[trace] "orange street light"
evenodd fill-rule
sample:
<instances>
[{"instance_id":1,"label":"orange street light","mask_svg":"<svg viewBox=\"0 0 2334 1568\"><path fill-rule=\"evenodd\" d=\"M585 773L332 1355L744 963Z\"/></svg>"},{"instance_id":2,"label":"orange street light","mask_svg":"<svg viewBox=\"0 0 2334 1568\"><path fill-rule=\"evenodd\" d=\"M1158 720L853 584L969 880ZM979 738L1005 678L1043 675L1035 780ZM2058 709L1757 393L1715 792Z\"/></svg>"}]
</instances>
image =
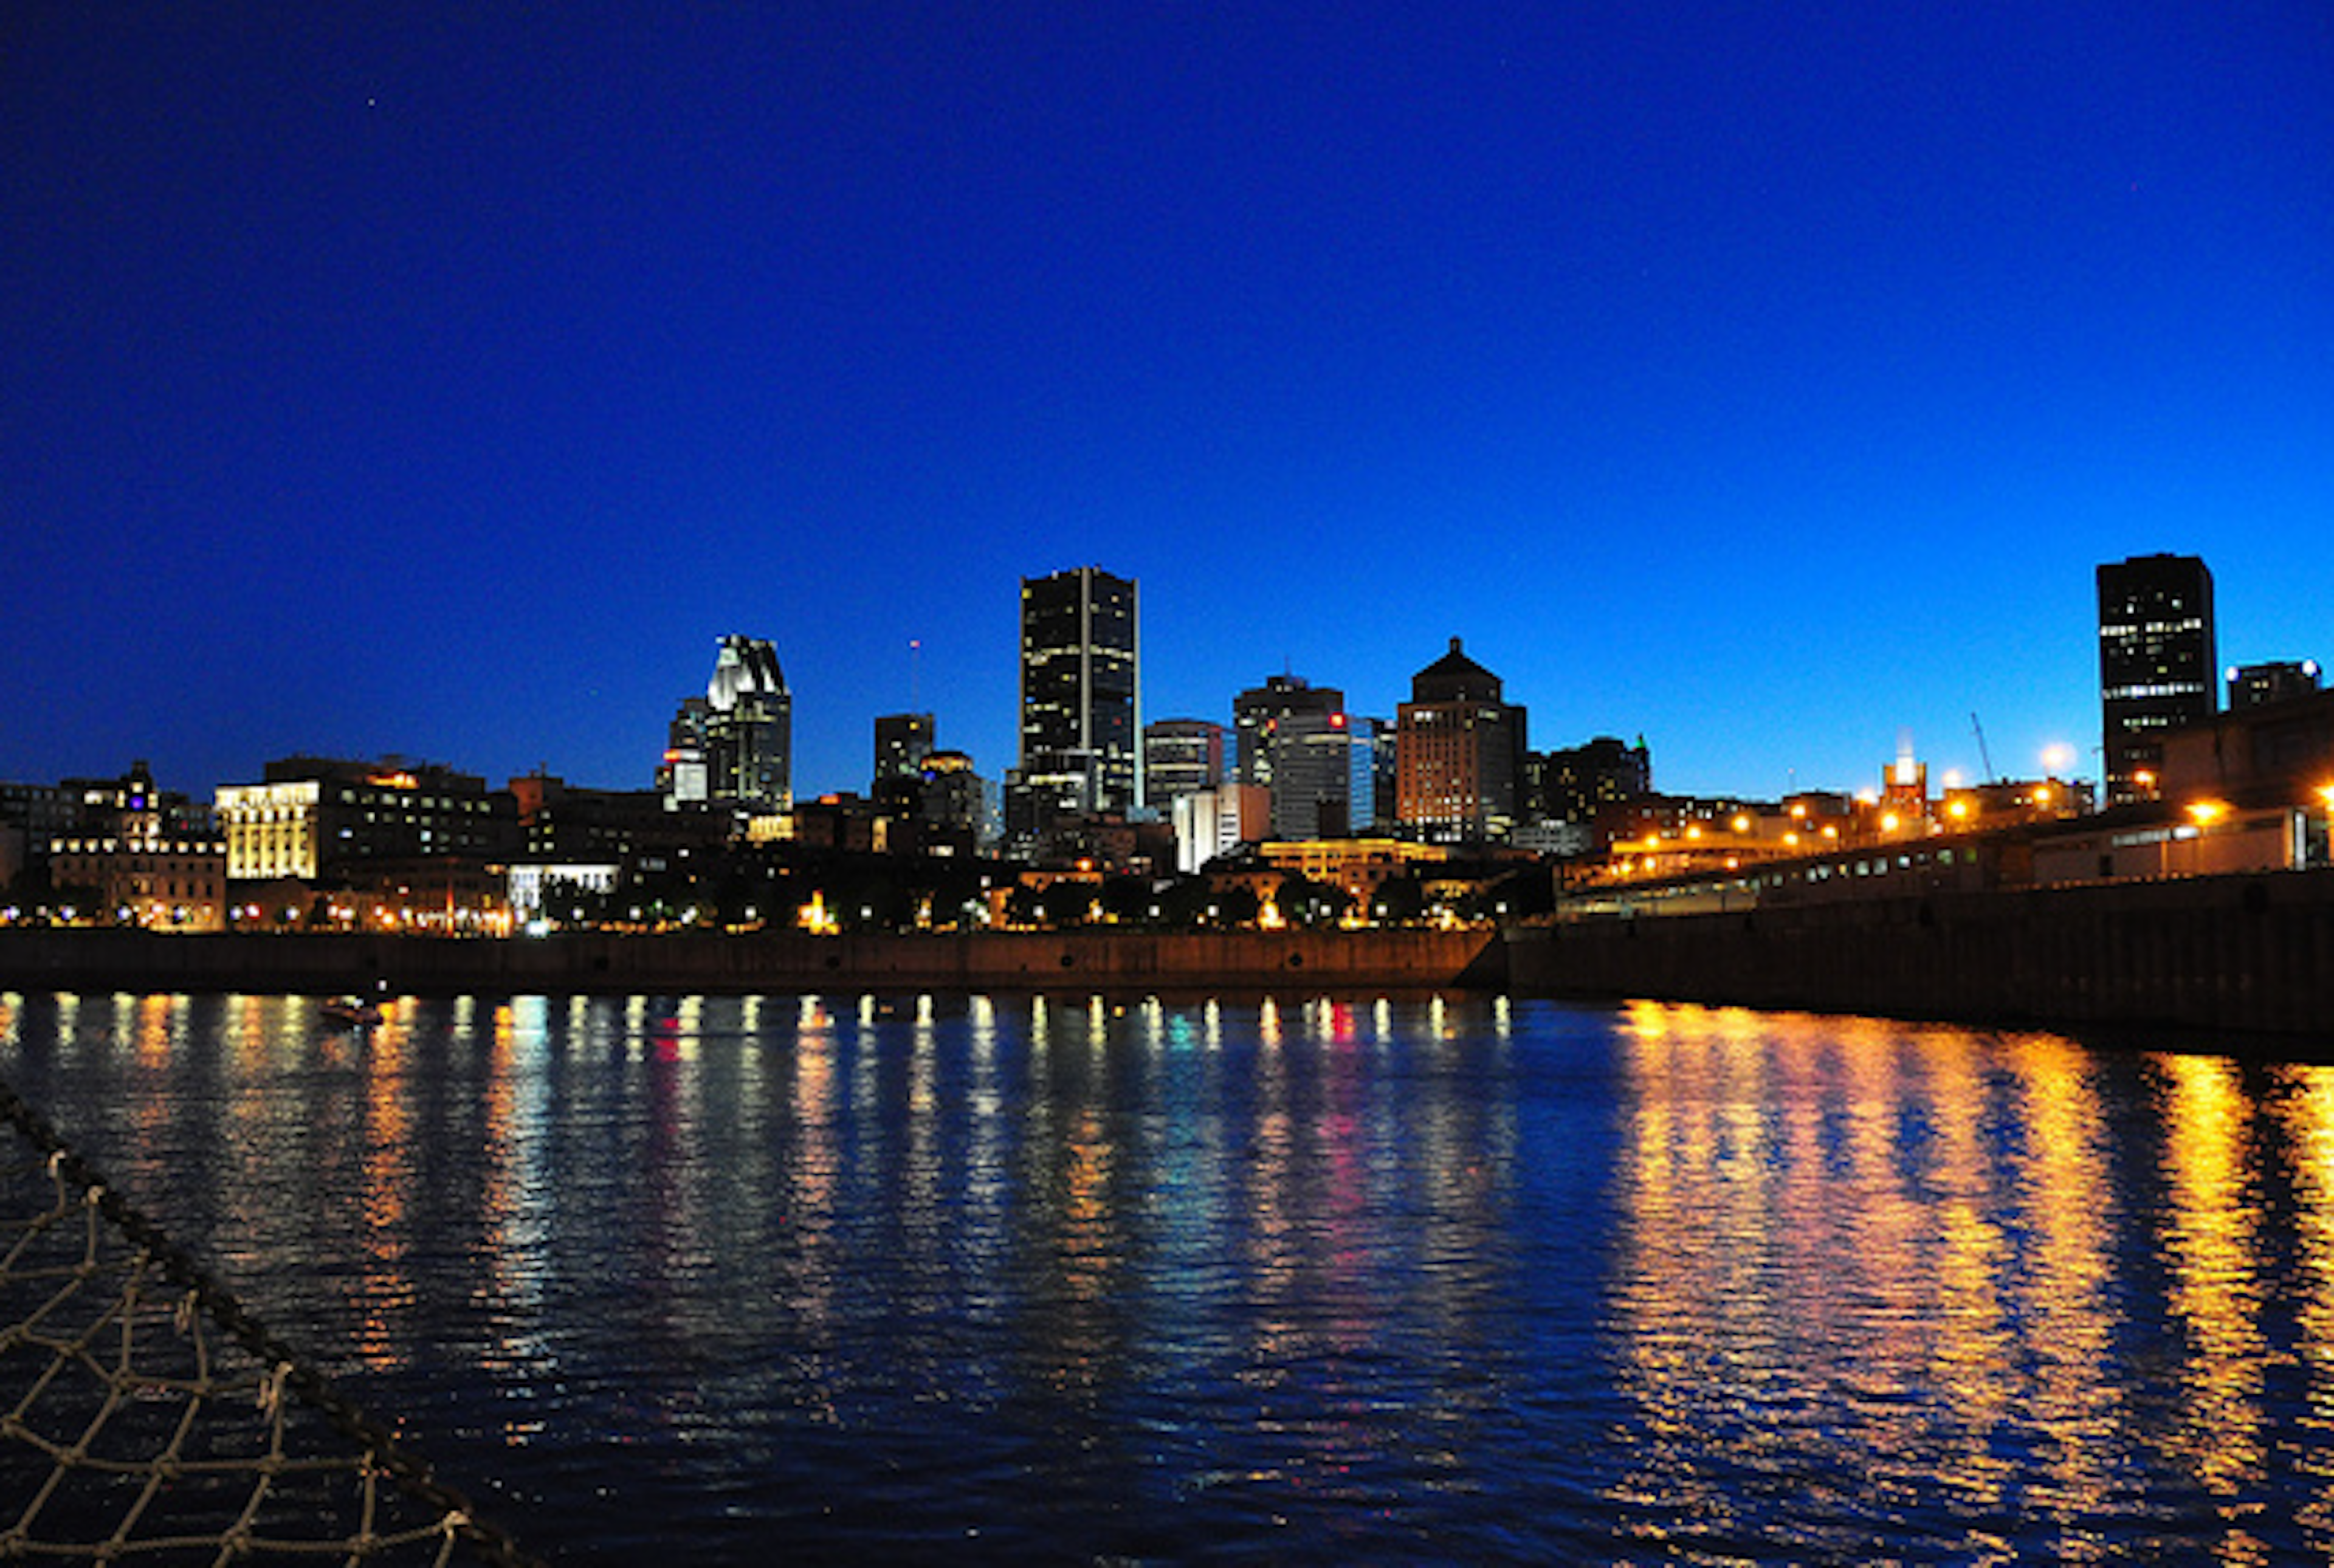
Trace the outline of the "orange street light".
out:
<instances>
[{"instance_id":1,"label":"orange street light","mask_svg":"<svg viewBox=\"0 0 2334 1568\"><path fill-rule=\"evenodd\" d=\"M2225 803L2211 800L2194 802L2186 807L2187 813L2200 829L2207 828L2228 813L2229 808Z\"/></svg>"}]
</instances>

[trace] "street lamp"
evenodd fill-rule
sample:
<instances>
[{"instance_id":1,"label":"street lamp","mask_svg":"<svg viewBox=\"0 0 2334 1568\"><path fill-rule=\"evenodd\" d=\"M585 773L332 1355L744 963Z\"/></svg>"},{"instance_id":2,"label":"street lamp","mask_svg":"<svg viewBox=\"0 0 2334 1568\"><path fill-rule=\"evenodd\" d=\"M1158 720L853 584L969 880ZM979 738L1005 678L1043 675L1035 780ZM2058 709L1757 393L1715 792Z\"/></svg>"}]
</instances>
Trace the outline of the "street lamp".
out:
<instances>
[{"instance_id":1,"label":"street lamp","mask_svg":"<svg viewBox=\"0 0 2334 1568\"><path fill-rule=\"evenodd\" d=\"M2227 814L2230 809L2226 803L2216 800L2204 800L2191 803L2185 810L2194 825L2194 832L2191 842L2191 874L2202 872L2202 839L2213 825Z\"/></svg>"}]
</instances>

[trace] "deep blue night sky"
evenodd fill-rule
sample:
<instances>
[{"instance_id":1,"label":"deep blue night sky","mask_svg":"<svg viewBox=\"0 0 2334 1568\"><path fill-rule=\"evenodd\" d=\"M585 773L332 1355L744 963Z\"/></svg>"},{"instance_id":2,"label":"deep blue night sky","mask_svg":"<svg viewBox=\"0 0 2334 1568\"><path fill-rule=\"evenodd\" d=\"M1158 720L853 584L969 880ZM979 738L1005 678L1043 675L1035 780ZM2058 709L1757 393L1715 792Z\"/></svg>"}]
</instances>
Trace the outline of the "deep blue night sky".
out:
<instances>
[{"instance_id":1,"label":"deep blue night sky","mask_svg":"<svg viewBox=\"0 0 2334 1568\"><path fill-rule=\"evenodd\" d=\"M1333 5L104 5L35 0L0 21L0 778L43 783L152 758L166 785L203 793L292 751L439 759L497 780L542 764L580 784L644 787L677 698L702 688L722 632L772 638L795 690L798 792L865 786L873 716L919 701L992 778L1012 765L1018 579L1090 562L1143 581L1146 717L1228 717L1234 691L1290 669L1385 717L1454 634L1529 707L1535 746L1643 733L1664 789L1753 794L1872 784L1905 728L1933 767L1979 774L1973 710L2001 772L2034 773L2046 744L2071 742L2097 775L2092 566L2136 552L2202 553L2217 575L2223 662L2334 654L2334 7L2292 4Z\"/></svg>"}]
</instances>

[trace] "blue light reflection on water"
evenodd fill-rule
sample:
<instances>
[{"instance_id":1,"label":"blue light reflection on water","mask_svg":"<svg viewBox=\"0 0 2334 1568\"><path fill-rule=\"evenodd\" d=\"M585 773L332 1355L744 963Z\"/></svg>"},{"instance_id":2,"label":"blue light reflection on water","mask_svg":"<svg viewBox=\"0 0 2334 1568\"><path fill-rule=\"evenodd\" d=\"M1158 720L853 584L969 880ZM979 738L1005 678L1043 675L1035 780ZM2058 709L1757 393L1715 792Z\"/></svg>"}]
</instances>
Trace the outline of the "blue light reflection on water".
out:
<instances>
[{"instance_id":1,"label":"blue light reflection on water","mask_svg":"<svg viewBox=\"0 0 2334 1568\"><path fill-rule=\"evenodd\" d=\"M2334 1534L2334 1069L2097 1052L2059 1038L1644 1005L1613 1010L1495 999L1137 1002L905 996L400 1000L370 1035L331 1034L296 997L0 997L0 1073L285 1334L537 1547L572 1563L620 1562L667 1543L698 1561L987 1560L1922 1561L2324 1558Z\"/></svg>"}]
</instances>

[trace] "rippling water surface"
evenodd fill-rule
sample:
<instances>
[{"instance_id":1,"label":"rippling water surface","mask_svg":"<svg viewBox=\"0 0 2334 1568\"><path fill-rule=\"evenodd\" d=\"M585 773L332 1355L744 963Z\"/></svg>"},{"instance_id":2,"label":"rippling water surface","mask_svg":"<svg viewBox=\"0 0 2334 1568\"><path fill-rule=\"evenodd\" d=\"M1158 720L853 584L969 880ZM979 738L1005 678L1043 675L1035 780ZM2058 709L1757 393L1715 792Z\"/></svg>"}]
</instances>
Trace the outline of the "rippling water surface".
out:
<instances>
[{"instance_id":1,"label":"rippling water surface","mask_svg":"<svg viewBox=\"0 0 2334 1568\"><path fill-rule=\"evenodd\" d=\"M2334 1555L2334 1068L2094 1051L2059 1038L1656 1005L1598 1008L1491 999L1184 1003L893 997L401 1000L370 1034L332 1032L303 998L0 996L0 1074L244 1299L533 1548L565 1563L834 1561L1680 1562L2286 1561Z\"/></svg>"}]
</instances>

